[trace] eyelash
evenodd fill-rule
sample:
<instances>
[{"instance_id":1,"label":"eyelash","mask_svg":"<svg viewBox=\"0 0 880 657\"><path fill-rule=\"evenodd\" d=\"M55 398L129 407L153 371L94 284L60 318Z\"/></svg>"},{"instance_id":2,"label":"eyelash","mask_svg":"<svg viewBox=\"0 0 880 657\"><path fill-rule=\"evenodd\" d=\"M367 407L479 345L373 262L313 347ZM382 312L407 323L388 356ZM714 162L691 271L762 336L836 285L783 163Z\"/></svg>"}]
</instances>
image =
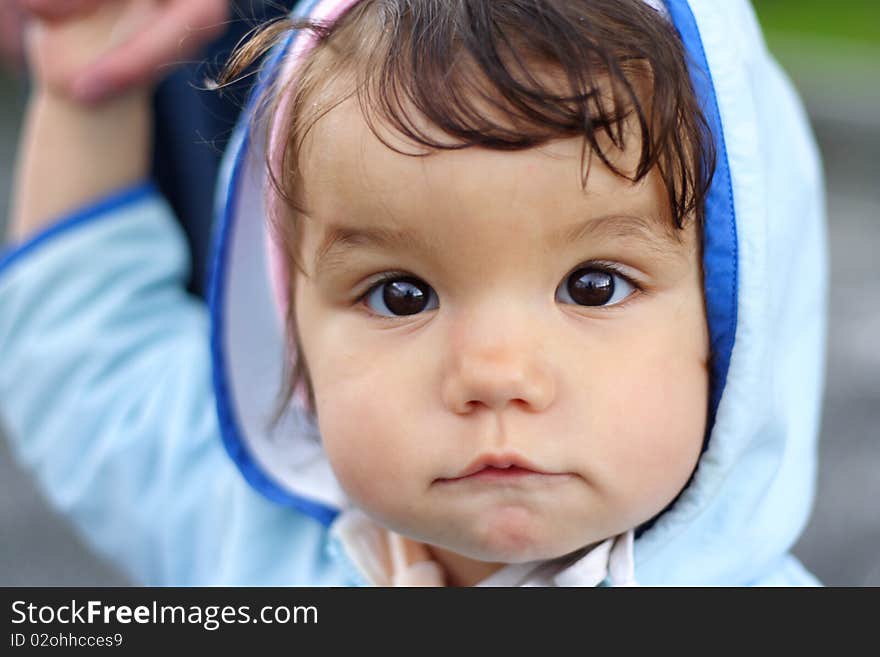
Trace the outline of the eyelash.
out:
<instances>
[{"instance_id":1,"label":"eyelash","mask_svg":"<svg viewBox=\"0 0 880 657\"><path fill-rule=\"evenodd\" d=\"M603 309L607 311L614 311L626 307L632 300L644 292L643 287L630 276L625 273L616 263L603 261L590 261L578 265L566 274L565 279L581 269L593 269L609 273L619 277L633 288L633 292L623 300L608 306L579 306L584 308ZM367 290L356 299L355 304L362 306L368 314L380 320L394 321L406 318L406 316L387 316L374 313L367 305L367 299L377 288L386 283L397 281L403 278L410 278L421 280L418 276L402 271L388 271L380 274L371 282Z\"/></svg>"}]
</instances>

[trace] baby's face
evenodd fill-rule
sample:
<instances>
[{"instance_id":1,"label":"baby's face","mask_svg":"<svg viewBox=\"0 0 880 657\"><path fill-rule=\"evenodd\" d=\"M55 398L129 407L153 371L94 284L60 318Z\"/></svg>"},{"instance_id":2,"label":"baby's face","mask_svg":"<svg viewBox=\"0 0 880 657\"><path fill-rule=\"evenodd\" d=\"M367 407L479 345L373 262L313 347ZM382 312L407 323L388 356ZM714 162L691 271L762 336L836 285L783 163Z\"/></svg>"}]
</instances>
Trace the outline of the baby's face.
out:
<instances>
[{"instance_id":1,"label":"baby's face","mask_svg":"<svg viewBox=\"0 0 880 657\"><path fill-rule=\"evenodd\" d=\"M318 420L325 449L338 479L353 501L375 520L397 532L477 562L511 563L556 557L633 528L662 510L686 483L698 459L706 423L709 341L703 303L697 234L692 226L672 237L666 192L655 174L636 186L613 174L594 157L585 192L580 183L581 139L568 139L529 151L503 152L471 148L414 159L391 151L372 134L352 99L318 122L303 152L304 201L308 210L301 249L309 277L298 276L294 289L296 322L315 391ZM631 151L619 154L622 163L637 161L636 139ZM473 471L485 464L521 466Z\"/></svg>"}]
</instances>

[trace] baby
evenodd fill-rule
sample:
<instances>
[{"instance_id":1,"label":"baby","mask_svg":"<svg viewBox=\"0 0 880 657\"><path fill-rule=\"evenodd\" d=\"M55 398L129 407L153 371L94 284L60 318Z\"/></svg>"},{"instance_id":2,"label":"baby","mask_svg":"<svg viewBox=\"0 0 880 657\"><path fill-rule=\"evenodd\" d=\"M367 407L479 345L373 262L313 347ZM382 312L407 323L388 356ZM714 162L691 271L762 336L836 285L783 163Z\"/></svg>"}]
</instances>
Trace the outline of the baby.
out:
<instances>
[{"instance_id":1,"label":"baby","mask_svg":"<svg viewBox=\"0 0 880 657\"><path fill-rule=\"evenodd\" d=\"M75 516L95 543L151 583L578 585L652 583L816 583L788 552L809 511L821 377L823 322L798 323L823 305L821 186L815 152L796 100L761 48L750 11L737 3L628 0L323 0L302 3L299 18L272 25L239 53L226 79L269 47L274 49L224 175L211 300L211 357L202 308L182 293L180 239L146 176L148 95L144 89L90 111L65 100L57 69L105 47L84 34L124 34L149 16L152 0L125 0L63 26L45 26L30 48L40 78L23 147L13 231L24 243L0 261L0 350L23 376L0 381L14 436L25 461L44 466L46 491ZM91 444L75 473L34 442L62 441L61 418ZM782 300L762 288L773 266L805 286ZM220 458L218 434L246 479L263 497L245 488ZM34 343L75 348L64 369ZM287 380L272 424L268 417L282 362ZM781 247L797 223L804 252ZM787 117L785 130L748 102ZM85 208L33 238L40 227L79 208ZM71 418L48 395L67 396ZM783 340L790 352L773 354L770 340ZM780 173L780 152L795 156Z\"/></svg>"}]
</instances>

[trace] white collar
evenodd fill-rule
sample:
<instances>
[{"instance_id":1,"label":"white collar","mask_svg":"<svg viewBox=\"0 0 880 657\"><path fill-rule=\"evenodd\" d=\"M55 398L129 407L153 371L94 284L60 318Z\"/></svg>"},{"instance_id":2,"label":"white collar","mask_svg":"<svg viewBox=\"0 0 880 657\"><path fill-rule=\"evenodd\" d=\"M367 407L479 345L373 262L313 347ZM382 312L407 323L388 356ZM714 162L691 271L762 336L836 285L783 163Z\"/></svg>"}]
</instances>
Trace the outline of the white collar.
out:
<instances>
[{"instance_id":1,"label":"white collar","mask_svg":"<svg viewBox=\"0 0 880 657\"><path fill-rule=\"evenodd\" d=\"M352 508L341 513L331 527L331 532L343 549L348 558L368 584L375 586L443 586L444 574L439 564L429 558L423 545L402 537L375 523L362 512ZM611 586L637 586L634 575L633 545L634 539L633 530L605 540L586 552L582 551L553 560L510 564L475 585L483 587L539 586L594 587L607 580Z\"/></svg>"}]
</instances>

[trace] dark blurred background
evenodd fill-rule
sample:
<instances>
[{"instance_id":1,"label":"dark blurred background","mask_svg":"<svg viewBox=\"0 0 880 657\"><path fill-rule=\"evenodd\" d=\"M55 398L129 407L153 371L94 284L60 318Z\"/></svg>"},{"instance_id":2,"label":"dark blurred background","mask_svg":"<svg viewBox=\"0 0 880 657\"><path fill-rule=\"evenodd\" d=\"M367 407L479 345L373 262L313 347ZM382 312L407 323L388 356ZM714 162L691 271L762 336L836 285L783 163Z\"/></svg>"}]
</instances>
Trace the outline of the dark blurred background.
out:
<instances>
[{"instance_id":1,"label":"dark blurred background","mask_svg":"<svg viewBox=\"0 0 880 657\"><path fill-rule=\"evenodd\" d=\"M832 263L828 359L817 498L810 523L793 551L827 585L880 586L880 346L880 82L880 3L876 0L756 0L754 4L771 48L802 94L822 150L827 178L830 239ZM65 520L49 509L27 475L13 461L5 441L0 436L0 586L95 586L127 584L126 578L90 553ZM24 97L24 83L10 73L0 73L0 236L5 224L13 162ZM223 144L225 131L192 136L193 143Z\"/></svg>"}]
</instances>

